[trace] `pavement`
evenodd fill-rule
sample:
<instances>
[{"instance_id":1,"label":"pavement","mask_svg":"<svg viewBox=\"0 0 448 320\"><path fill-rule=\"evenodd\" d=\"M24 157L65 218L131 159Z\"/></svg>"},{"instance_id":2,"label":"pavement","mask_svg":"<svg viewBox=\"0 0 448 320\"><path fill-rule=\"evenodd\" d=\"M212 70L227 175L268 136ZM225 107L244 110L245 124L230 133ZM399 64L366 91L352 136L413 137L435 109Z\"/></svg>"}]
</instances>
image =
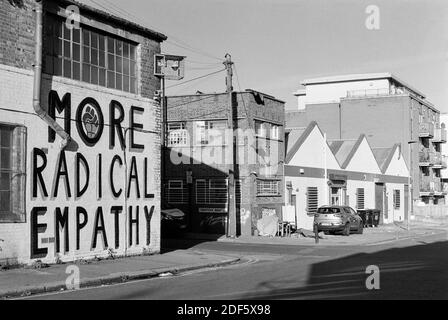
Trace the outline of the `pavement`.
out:
<instances>
[{"instance_id":1,"label":"pavement","mask_svg":"<svg viewBox=\"0 0 448 320\"><path fill-rule=\"evenodd\" d=\"M0 299L25 296L50 292L67 290L66 280L73 272L72 266L76 265L79 269L79 288L105 285L164 276L194 270L228 265L239 262L240 258L235 255L207 253L193 250L177 250L162 254L128 257L89 262L82 264L57 264L37 269L29 267L12 269L0 271Z\"/></svg>"},{"instance_id":2,"label":"pavement","mask_svg":"<svg viewBox=\"0 0 448 320\"><path fill-rule=\"evenodd\" d=\"M162 254L111 259L91 262L83 264L76 264L79 269L80 280L79 287L83 288L122 283L134 280L140 280L174 275L189 271L229 265L244 261L244 254L240 251L242 246L252 246L247 249L255 252L258 247L264 250L270 250L272 254L280 254L289 250L296 250L299 255L305 254L304 248L308 247L312 250L320 248L334 248L338 247L365 248L386 244L408 239L415 239L426 236L438 235L446 239L447 226L433 223L413 222L409 231L402 225L386 225L374 228L366 228L363 235L353 234L348 237L339 235L326 235L316 244L314 238L296 237L239 237L235 239L230 239L223 237L210 241L202 241L203 245L187 245L182 248L182 240L176 240L170 250ZM67 290L66 281L70 275L68 267L75 264L58 264L42 268L19 268L0 271L0 298L20 297L57 291L62 292ZM212 249L221 246L221 250Z\"/></svg>"},{"instance_id":3,"label":"pavement","mask_svg":"<svg viewBox=\"0 0 448 320\"><path fill-rule=\"evenodd\" d=\"M441 224L436 222L412 221L408 231L406 225L402 223L383 225L376 227L364 228L363 234L352 234L348 237L340 235L325 235L319 241L319 245L328 246L354 245L355 246L375 245L388 242L413 238L438 233L448 232L448 224ZM284 245L301 245L316 246L315 238L304 237L293 234L289 237L247 237L229 238L222 236L215 240L221 242L253 244ZM187 238L194 239L201 239L202 235L196 235L190 234Z\"/></svg>"}]
</instances>

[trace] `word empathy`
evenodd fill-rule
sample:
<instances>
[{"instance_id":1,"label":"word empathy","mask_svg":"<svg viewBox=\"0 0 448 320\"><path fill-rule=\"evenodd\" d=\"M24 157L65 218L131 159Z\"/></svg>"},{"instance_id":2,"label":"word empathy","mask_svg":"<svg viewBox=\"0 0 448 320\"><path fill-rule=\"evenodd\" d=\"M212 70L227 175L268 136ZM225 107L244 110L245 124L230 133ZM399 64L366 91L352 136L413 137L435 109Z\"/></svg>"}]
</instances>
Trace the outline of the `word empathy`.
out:
<instances>
[{"instance_id":1,"label":"word empathy","mask_svg":"<svg viewBox=\"0 0 448 320\"><path fill-rule=\"evenodd\" d=\"M75 223L71 222L69 217L74 216L69 214L69 207L55 207L54 214L55 253L61 253L61 240L60 236L62 231L64 237L64 253L70 252L70 245L69 228L74 226L76 246L76 250L81 250L82 237L82 231L89 222L89 215L85 207L77 206L75 210ZM129 217L127 246L131 247L135 238L135 245L139 245L140 212L143 211L146 223L146 245L150 245L150 235L151 221L155 207L153 206L149 207L145 205L141 211L139 206L130 206L127 208ZM43 206L41 207L33 207L30 214L31 236L31 258L38 258L45 257L48 253L48 248L39 246L38 240L41 233L45 233L47 228L47 223L38 222L39 217L47 214L48 207ZM99 206L95 211L92 227L92 231L88 239L91 240L90 246L91 251L97 247L98 239L101 234L103 245L103 250L109 248L109 244L104 216L103 207ZM120 249L120 216L124 210L124 206L111 206L109 213L114 216L114 245L115 249Z\"/></svg>"}]
</instances>

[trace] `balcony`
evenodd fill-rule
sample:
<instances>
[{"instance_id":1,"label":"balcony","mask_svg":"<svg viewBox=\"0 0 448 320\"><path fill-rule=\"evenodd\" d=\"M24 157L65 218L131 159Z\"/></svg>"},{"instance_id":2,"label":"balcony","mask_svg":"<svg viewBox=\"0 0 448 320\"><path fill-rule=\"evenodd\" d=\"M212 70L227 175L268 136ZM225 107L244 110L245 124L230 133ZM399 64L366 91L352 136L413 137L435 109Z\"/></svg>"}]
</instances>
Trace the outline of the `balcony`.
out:
<instances>
[{"instance_id":1,"label":"balcony","mask_svg":"<svg viewBox=\"0 0 448 320\"><path fill-rule=\"evenodd\" d=\"M447 133L445 128L436 128L434 131L434 136L432 140L433 143L446 143L447 141Z\"/></svg>"},{"instance_id":2,"label":"balcony","mask_svg":"<svg viewBox=\"0 0 448 320\"><path fill-rule=\"evenodd\" d=\"M446 195L446 189L445 191L442 185L441 178L433 178L434 184L434 195L437 196L442 196Z\"/></svg>"},{"instance_id":3,"label":"balcony","mask_svg":"<svg viewBox=\"0 0 448 320\"><path fill-rule=\"evenodd\" d=\"M446 169L447 167L446 158L444 157L439 153L435 153L434 155L433 166L434 169Z\"/></svg>"},{"instance_id":4,"label":"balcony","mask_svg":"<svg viewBox=\"0 0 448 320\"><path fill-rule=\"evenodd\" d=\"M425 176L420 178L420 196L430 196L434 194L434 190L435 186L434 181L433 181L428 177Z\"/></svg>"},{"instance_id":5,"label":"balcony","mask_svg":"<svg viewBox=\"0 0 448 320\"><path fill-rule=\"evenodd\" d=\"M410 92L405 88L381 88L377 89L367 89L355 90L347 91L347 98L373 97L400 95L407 94Z\"/></svg>"},{"instance_id":6,"label":"balcony","mask_svg":"<svg viewBox=\"0 0 448 320\"><path fill-rule=\"evenodd\" d=\"M424 122L419 124L419 137L422 138L433 138L434 136L434 126L432 123L426 122Z\"/></svg>"},{"instance_id":7,"label":"balcony","mask_svg":"<svg viewBox=\"0 0 448 320\"><path fill-rule=\"evenodd\" d=\"M420 151L419 154L419 166L422 167L428 167L433 165L434 163L434 153L432 152L424 151Z\"/></svg>"}]
</instances>

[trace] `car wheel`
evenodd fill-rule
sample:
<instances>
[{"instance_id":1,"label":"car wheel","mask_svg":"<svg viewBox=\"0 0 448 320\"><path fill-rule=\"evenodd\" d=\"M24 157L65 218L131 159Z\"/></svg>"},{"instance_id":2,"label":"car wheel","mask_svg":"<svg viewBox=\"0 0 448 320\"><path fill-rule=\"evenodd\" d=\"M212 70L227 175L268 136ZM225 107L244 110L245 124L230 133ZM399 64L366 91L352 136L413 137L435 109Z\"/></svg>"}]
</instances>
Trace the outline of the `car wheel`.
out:
<instances>
[{"instance_id":1,"label":"car wheel","mask_svg":"<svg viewBox=\"0 0 448 320\"><path fill-rule=\"evenodd\" d=\"M357 233L358 234L363 234L363 224L361 221L358 226Z\"/></svg>"},{"instance_id":2,"label":"car wheel","mask_svg":"<svg viewBox=\"0 0 448 320\"><path fill-rule=\"evenodd\" d=\"M350 223L347 223L344 228L343 233L344 236L349 236L350 234Z\"/></svg>"}]
</instances>

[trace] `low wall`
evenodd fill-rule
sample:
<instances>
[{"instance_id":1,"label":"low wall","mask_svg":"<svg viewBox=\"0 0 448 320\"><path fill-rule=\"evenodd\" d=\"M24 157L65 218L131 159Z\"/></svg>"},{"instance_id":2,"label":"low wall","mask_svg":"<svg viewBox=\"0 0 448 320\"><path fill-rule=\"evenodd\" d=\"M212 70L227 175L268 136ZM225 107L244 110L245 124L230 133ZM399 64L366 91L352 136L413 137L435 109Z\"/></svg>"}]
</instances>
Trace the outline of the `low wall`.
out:
<instances>
[{"instance_id":1,"label":"low wall","mask_svg":"<svg viewBox=\"0 0 448 320\"><path fill-rule=\"evenodd\" d=\"M436 218L444 219L448 218L448 205L426 205L424 206L414 206L413 210L416 217L426 217L433 218L438 219Z\"/></svg>"}]
</instances>

